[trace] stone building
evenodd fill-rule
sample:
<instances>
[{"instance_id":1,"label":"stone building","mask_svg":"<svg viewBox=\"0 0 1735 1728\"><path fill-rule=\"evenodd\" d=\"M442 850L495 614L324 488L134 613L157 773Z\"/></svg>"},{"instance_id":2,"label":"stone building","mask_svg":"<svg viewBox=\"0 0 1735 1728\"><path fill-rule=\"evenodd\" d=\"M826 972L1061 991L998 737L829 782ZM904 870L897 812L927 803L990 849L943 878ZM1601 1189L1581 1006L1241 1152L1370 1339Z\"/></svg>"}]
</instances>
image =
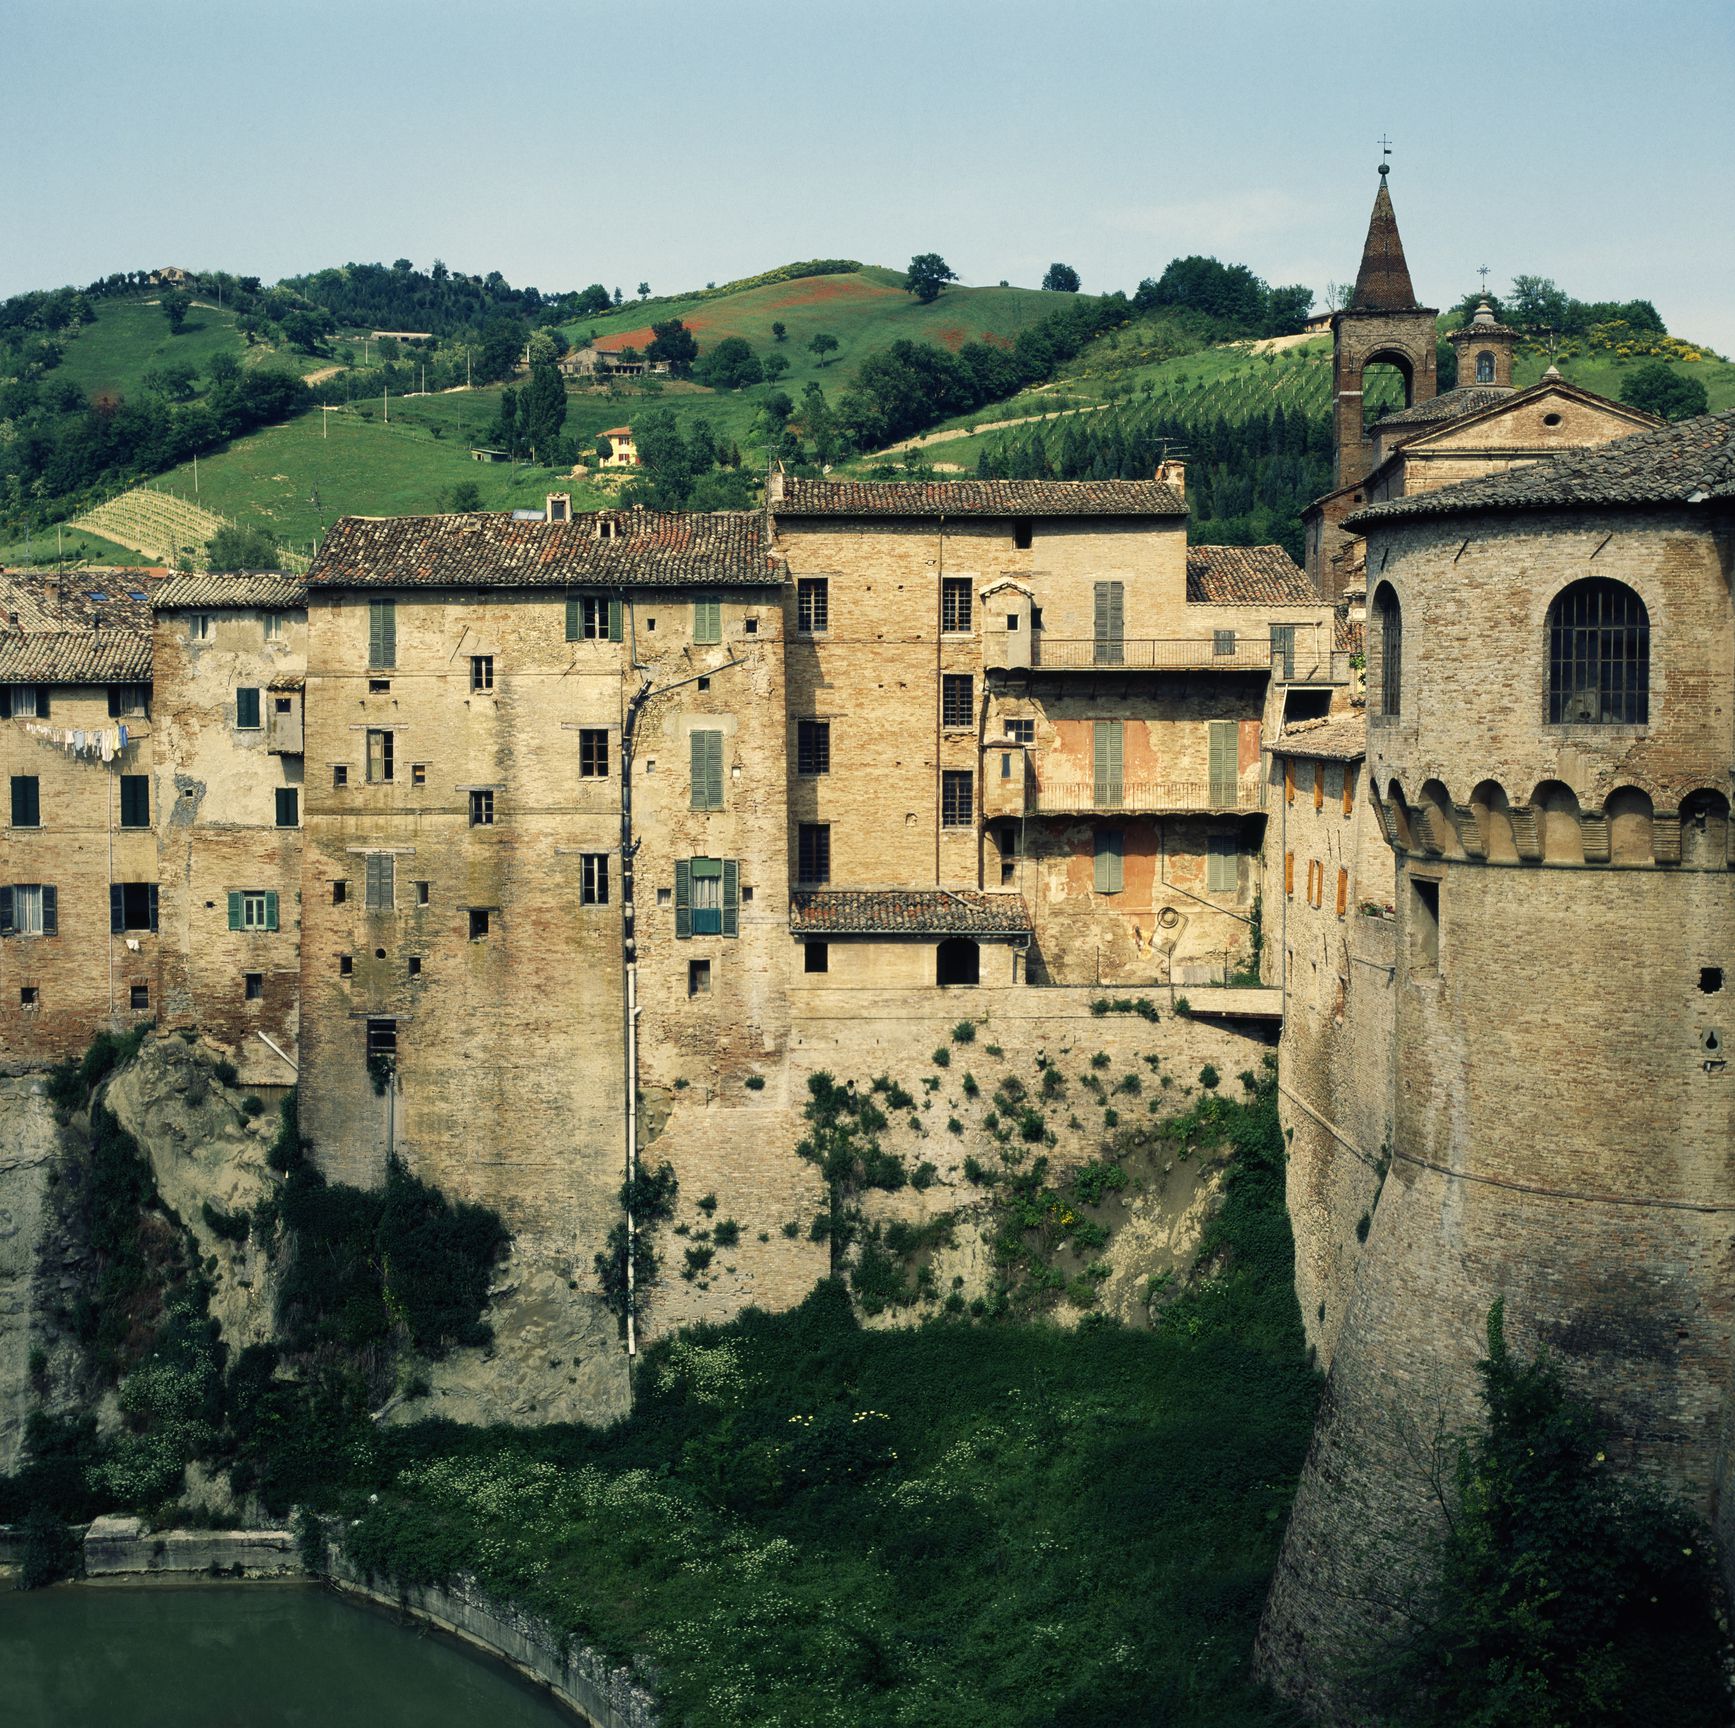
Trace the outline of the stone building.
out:
<instances>
[{"instance_id":1,"label":"stone building","mask_svg":"<svg viewBox=\"0 0 1735 1728\"><path fill-rule=\"evenodd\" d=\"M1389 1118L1388 1168L1344 1302L1324 1404L1260 1637L1266 1671L1328 1716L1353 1718L1333 1658L1378 1644L1418 1581L1432 1518L1429 1434L1478 1420L1476 1365L1489 1303L1501 1296L1517 1347L1545 1347L1610 1422L1613 1460L1654 1476L1730 1535L1729 1388L1735 1361L1735 1195L1726 1160L1735 1120L1726 1051L1726 968L1735 932L1729 825L1729 726L1735 703L1735 617L1728 582L1735 523L1735 414L1724 413L1366 508L1346 524L1365 535L1375 586L1369 613L1368 800L1395 863L1388 1054L1366 1050L1357 1098L1335 1104L1342 1120ZM1308 1162L1328 1208L1369 1188L1346 1134ZM1309 1214L1296 1208L1300 1266Z\"/></svg>"},{"instance_id":2,"label":"stone building","mask_svg":"<svg viewBox=\"0 0 1735 1728\"><path fill-rule=\"evenodd\" d=\"M0 576L0 746L8 788L3 860L0 864L0 1062L38 1062L80 1053L99 1027L127 1026L155 1015L158 984L159 860L153 824L150 601L157 576L134 570L102 570L68 576L19 573Z\"/></svg>"}]
</instances>

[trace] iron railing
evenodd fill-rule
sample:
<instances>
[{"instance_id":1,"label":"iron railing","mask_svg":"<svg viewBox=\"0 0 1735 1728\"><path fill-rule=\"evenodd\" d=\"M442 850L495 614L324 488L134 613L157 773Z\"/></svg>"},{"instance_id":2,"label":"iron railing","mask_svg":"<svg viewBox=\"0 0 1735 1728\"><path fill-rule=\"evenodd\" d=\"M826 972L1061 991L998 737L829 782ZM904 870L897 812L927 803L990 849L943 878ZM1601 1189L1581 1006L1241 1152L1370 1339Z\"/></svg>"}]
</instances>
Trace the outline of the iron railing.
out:
<instances>
[{"instance_id":1,"label":"iron railing","mask_svg":"<svg viewBox=\"0 0 1735 1728\"><path fill-rule=\"evenodd\" d=\"M1062 670L1077 669L1181 669L1268 670L1273 662L1271 644L1259 638L1239 639L1218 647L1210 638L1164 639L1112 638L1057 638L1038 631L1033 635L1034 663L1038 668Z\"/></svg>"},{"instance_id":2,"label":"iron railing","mask_svg":"<svg viewBox=\"0 0 1735 1728\"><path fill-rule=\"evenodd\" d=\"M1234 813L1259 812L1263 807L1263 783L1255 777L1233 781L1176 781L1152 782L1092 780L1052 782L1038 778L1030 805L1031 812L1038 815L1103 814Z\"/></svg>"}]
</instances>

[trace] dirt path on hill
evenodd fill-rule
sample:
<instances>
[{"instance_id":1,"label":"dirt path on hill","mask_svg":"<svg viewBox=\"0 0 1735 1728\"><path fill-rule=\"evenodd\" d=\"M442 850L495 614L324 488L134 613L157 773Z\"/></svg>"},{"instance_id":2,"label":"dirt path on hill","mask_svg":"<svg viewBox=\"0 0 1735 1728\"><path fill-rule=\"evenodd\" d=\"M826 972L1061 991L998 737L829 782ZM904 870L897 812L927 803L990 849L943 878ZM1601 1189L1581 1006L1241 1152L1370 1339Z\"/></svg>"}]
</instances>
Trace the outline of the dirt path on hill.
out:
<instances>
[{"instance_id":1,"label":"dirt path on hill","mask_svg":"<svg viewBox=\"0 0 1735 1728\"><path fill-rule=\"evenodd\" d=\"M334 365L314 371L304 376L303 383L310 387L325 381L341 373L345 369L340 365Z\"/></svg>"},{"instance_id":2,"label":"dirt path on hill","mask_svg":"<svg viewBox=\"0 0 1735 1728\"><path fill-rule=\"evenodd\" d=\"M978 434L1084 413L1103 411L1113 405L1105 402L1080 407L1023 416L990 422L979 422L973 427L945 429L894 443L876 454L890 454L955 440Z\"/></svg>"}]
</instances>

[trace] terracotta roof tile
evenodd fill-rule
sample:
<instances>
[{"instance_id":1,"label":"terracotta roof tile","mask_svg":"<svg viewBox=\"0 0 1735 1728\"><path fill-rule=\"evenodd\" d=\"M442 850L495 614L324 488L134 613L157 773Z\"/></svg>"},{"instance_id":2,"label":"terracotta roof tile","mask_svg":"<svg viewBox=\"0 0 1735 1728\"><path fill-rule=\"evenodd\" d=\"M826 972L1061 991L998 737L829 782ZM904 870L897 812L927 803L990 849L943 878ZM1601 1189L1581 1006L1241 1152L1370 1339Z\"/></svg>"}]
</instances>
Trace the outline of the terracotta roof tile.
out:
<instances>
[{"instance_id":1,"label":"terracotta roof tile","mask_svg":"<svg viewBox=\"0 0 1735 1728\"><path fill-rule=\"evenodd\" d=\"M148 633L107 627L95 630L0 634L0 684L96 684L149 682L152 671L152 644Z\"/></svg>"},{"instance_id":2,"label":"terracotta roof tile","mask_svg":"<svg viewBox=\"0 0 1735 1728\"><path fill-rule=\"evenodd\" d=\"M781 500L773 494L772 514L779 517L844 516L909 517L1185 517L1186 502L1171 486L1154 480L877 482L815 480L792 477L783 480Z\"/></svg>"},{"instance_id":3,"label":"terracotta roof tile","mask_svg":"<svg viewBox=\"0 0 1735 1728\"><path fill-rule=\"evenodd\" d=\"M906 889L838 890L799 890L791 896L791 931L796 935L861 934L926 935L962 934L996 936L1029 935L1034 925L1023 897L968 890L920 890Z\"/></svg>"},{"instance_id":4,"label":"terracotta roof tile","mask_svg":"<svg viewBox=\"0 0 1735 1728\"><path fill-rule=\"evenodd\" d=\"M1364 714L1341 714L1288 724L1271 748L1274 755L1348 761L1359 760L1366 755L1367 722Z\"/></svg>"},{"instance_id":5,"label":"terracotta roof tile","mask_svg":"<svg viewBox=\"0 0 1735 1728\"><path fill-rule=\"evenodd\" d=\"M1381 428L1394 426L1433 425L1464 417L1509 400L1519 393L1511 386L1471 385L1452 389L1406 409L1394 409L1380 416L1375 425Z\"/></svg>"},{"instance_id":6,"label":"terracotta roof tile","mask_svg":"<svg viewBox=\"0 0 1735 1728\"><path fill-rule=\"evenodd\" d=\"M1588 449L1576 450L1449 486L1368 506L1345 519L1349 527L1406 519L1484 511L1718 503L1735 502L1735 408L1648 431Z\"/></svg>"},{"instance_id":7,"label":"terracotta roof tile","mask_svg":"<svg viewBox=\"0 0 1735 1728\"><path fill-rule=\"evenodd\" d=\"M1186 600L1193 604L1319 603L1323 599L1281 546L1239 547L1206 545L1188 547L1186 562Z\"/></svg>"},{"instance_id":8,"label":"terracotta roof tile","mask_svg":"<svg viewBox=\"0 0 1735 1728\"><path fill-rule=\"evenodd\" d=\"M569 522L518 521L499 513L390 518L343 517L330 531L308 573L308 587L506 587L561 588L585 586L779 585L783 568L768 555L764 516L758 511L669 513L638 509L582 513Z\"/></svg>"},{"instance_id":9,"label":"terracotta roof tile","mask_svg":"<svg viewBox=\"0 0 1735 1728\"><path fill-rule=\"evenodd\" d=\"M165 580L154 594L154 609L159 612L178 609L292 609L306 605L306 583L298 576L273 572L202 572L176 575Z\"/></svg>"},{"instance_id":10,"label":"terracotta roof tile","mask_svg":"<svg viewBox=\"0 0 1735 1728\"><path fill-rule=\"evenodd\" d=\"M162 580L160 573L128 568L85 570L69 573L14 571L0 575L0 683L98 684L148 681L151 675L151 596Z\"/></svg>"}]
</instances>

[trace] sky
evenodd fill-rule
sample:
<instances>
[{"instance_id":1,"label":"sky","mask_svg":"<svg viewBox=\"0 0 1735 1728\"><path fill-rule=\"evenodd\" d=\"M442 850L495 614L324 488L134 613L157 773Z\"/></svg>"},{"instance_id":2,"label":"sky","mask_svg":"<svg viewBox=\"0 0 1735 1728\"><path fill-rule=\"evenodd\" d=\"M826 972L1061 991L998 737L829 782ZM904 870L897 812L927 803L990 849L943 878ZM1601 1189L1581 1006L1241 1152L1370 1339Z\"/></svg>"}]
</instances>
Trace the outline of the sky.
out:
<instances>
[{"instance_id":1,"label":"sky","mask_svg":"<svg viewBox=\"0 0 1735 1728\"><path fill-rule=\"evenodd\" d=\"M939 251L966 282L1036 284L1051 260L1073 264L1087 290L1132 289L1176 255L1209 252L1280 284L1353 280L1385 138L1391 139L1391 189L1418 296L1443 308L1479 285L1539 273L1582 299L1652 298L1672 331L1735 354L1735 101L1735 5L1728 0L1457 0L1456 4L1207 0L591 0L79 0L0 0L7 143L0 164L0 295L168 263L276 278L337 263L408 258L558 291L594 282L667 294L817 256L903 267L914 252Z\"/></svg>"}]
</instances>

